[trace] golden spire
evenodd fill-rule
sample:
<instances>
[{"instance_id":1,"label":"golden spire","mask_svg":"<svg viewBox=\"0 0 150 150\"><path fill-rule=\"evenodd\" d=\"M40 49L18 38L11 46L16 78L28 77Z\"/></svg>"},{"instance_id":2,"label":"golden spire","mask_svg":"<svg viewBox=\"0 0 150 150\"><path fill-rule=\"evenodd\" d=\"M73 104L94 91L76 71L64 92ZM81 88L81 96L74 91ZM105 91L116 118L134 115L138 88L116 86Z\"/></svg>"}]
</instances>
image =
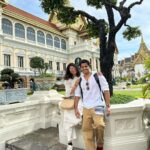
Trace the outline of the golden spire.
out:
<instances>
[{"instance_id":1,"label":"golden spire","mask_svg":"<svg viewBox=\"0 0 150 150\"><path fill-rule=\"evenodd\" d=\"M70 0L64 0L65 4L65 6L70 7L71 7L71 5Z\"/></svg>"},{"instance_id":2,"label":"golden spire","mask_svg":"<svg viewBox=\"0 0 150 150\"><path fill-rule=\"evenodd\" d=\"M144 41L143 34L141 34L141 43L146 43Z\"/></svg>"}]
</instances>

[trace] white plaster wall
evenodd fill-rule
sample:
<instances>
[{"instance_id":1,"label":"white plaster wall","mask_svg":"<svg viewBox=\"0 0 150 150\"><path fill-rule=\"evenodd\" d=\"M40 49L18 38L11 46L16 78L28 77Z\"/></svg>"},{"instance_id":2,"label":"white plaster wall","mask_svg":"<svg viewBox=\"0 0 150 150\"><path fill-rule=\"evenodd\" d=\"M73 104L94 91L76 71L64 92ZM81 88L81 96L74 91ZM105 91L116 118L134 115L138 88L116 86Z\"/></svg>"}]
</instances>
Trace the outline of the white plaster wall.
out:
<instances>
[{"instance_id":1,"label":"white plaster wall","mask_svg":"<svg viewBox=\"0 0 150 150\"><path fill-rule=\"evenodd\" d=\"M142 77L144 75L145 71L144 65L142 64L136 64L134 68L135 70L135 76L138 78ZM140 73L140 77L138 76Z\"/></svg>"}]
</instances>

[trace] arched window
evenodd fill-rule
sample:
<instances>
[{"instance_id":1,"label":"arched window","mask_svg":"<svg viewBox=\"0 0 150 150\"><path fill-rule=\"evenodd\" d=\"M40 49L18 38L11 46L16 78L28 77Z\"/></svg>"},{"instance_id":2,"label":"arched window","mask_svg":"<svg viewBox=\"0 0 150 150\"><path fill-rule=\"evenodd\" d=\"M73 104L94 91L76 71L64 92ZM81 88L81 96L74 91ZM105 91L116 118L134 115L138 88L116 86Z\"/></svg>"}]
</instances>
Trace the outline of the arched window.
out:
<instances>
[{"instance_id":1,"label":"arched window","mask_svg":"<svg viewBox=\"0 0 150 150\"><path fill-rule=\"evenodd\" d=\"M3 33L11 35L13 35L13 29L11 21L5 18L3 18L2 21L2 27Z\"/></svg>"},{"instance_id":2,"label":"arched window","mask_svg":"<svg viewBox=\"0 0 150 150\"><path fill-rule=\"evenodd\" d=\"M54 46L58 48L60 48L60 39L57 37L55 37L54 40Z\"/></svg>"},{"instance_id":3,"label":"arched window","mask_svg":"<svg viewBox=\"0 0 150 150\"><path fill-rule=\"evenodd\" d=\"M49 34L47 34L46 37L46 41L47 45L53 46L53 39L51 35Z\"/></svg>"},{"instance_id":4,"label":"arched window","mask_svg":"<svg viewBox=\"0 0 150 150\"><path fill-rule=\"evenodd\" d=\"M35 30L33 28L29 27L27 29L27 39L33 41L35 41Z\"/></svg>"},{"instance_id":5,"label":"arched window","mask_svg":"<svg viewBox=\"0 0 150 150\"><path fill-rule=\"evenodd\" d=\"M16 37L25 38L25 31L24 26L19 23L16 23L15 26L15 35Z\"/></svg>"},{"instance_id":6,"label":"arched window","mask_svg":"<svg viewBox=\"0 0 150 150\"><path fill-rule=\"evenodd\" d=\"M65 50L66 50L66 41L63 39L61 39L61 48Z\"/></svg>"},{"instance_id":7,"label":"arched window","mask_svg":"<svg viewBox=\"0 0 150 150\"><path fill-rule=\"evenodd\" d=\"M45 44L45 37L43 32L41 31L37 31L37 41L40 43Z\"/></svg>"}]
</instances>

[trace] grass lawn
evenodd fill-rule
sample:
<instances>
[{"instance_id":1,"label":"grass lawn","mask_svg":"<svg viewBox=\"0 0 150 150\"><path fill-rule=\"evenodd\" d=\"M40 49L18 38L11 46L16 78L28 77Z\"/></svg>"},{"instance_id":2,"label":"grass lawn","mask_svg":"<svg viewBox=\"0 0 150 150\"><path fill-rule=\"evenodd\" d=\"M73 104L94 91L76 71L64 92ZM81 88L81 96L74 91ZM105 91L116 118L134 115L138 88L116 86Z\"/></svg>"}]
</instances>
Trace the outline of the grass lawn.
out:
<instances>
[{"instance_id":1,"label":"grass lawn","mask_svg":"<svg viewBox=\"0 0 150 150\"><path fill-rule=\"evenodd\" d=\"M125 104L138 98L142 98L143 97L142 92L141 90L117 90L119 91L114 91L114 94L111 98L111 102L110 100L111 104ZM59 93L65 95L65 91L59 91ZM149 95L148 94L147 98L150 98L150 92Z\"/></svg>"},{"instance_id":2,"label":"grass lawn","mask_svg":"<svg viewBox=\"0 0 150 150\"><path fill-rule=\"evenodd\" d=\"M119 94L123 95L132 96L136 98L142 98L143 97L142 92L141 90L117 90L119 91L114 91L114 94L118 95ZM65 95L65 91L59 91L59 93ZM147 98L150 98L150 92L148 96Z\"/></svg>"},{"instance_id":3,"label":"grass lawn","mask_svg":"<svg viewBox=\"0 0 150 150\"><path fill-rule=\"evenodd\" d=\"M118 94L125 95L132 96L136 98L142 98L143 97L142 92L141 90L117 90L119 91L114 91L114 94ZM150 98L150 92L147 97L148 98Z\"/></svg>"}]
</instances>

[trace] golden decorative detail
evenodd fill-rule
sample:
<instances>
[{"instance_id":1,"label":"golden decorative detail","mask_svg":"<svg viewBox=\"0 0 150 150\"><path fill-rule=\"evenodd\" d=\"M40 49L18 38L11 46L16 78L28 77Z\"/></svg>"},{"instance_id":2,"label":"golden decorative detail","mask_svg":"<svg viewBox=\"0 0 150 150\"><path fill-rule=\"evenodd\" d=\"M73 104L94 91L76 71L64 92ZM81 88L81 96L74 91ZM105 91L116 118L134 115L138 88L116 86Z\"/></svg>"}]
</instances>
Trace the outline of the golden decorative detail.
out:
<instances>
[{"instance_id":1,"label":"golden decorative detail","mask_svg":"<svg viewBox=\"0 0 150 150\"><path fill-rule=\"evenodd\" d=\"M76 20L74 24L68 25L66 25L60 22L57 17L57 13L55 12L54 12L50 14L49 17L49 21L54 24L56 24L58 28L62 30L65 29L67 28L65 27L68 27L74 29L78 31L82 31L86 25L86 22L85 18L80 15L79 16Z\"/></svg>"}]
</instances>

